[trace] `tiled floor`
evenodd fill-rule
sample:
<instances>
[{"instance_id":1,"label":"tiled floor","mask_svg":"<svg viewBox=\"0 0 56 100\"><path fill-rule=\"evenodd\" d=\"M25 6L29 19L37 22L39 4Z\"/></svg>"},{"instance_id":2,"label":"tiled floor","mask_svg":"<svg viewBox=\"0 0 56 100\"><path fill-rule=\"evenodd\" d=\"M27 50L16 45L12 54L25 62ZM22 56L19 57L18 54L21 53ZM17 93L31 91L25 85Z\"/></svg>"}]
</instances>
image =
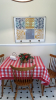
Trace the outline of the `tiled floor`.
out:
<instances>
[{"instance_id":1,"label":"tiled floor","mask_svg":"<svg viewBox=\"0 0 56 100\"><path fill-rule=\"evenodd\" d=\"M41 88L40 81L34 80L33 83L34 87L33 90L33 94L34 100L48 100L46 99L51 100L56 100L56 88L52 87L54 88L45 88L44 92L44 96L42 96L41 92ZM13 91L12 93L11 88L7 87L4 88L3 98L2 96L1 98L1 85L0 88L0 99L3 100L8 100L6 99L10 100L14 100L15 90L15 85L13 81L12 80L13 87ZM16 100L32 100L31 95L30 97L30 92L27 90L18 90L18 92ZM52 81L52 85L54 85L54 78ZM9 85L9 82L8 83Z\"/></svg>"}]
</instances>

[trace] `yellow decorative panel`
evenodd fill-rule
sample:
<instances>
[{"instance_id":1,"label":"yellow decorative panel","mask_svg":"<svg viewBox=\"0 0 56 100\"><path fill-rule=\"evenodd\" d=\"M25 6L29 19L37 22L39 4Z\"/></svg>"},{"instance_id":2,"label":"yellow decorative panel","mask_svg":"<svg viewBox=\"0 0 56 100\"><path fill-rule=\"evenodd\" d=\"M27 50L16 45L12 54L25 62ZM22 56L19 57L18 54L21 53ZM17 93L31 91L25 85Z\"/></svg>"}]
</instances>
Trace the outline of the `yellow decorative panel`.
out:
<instances>
[{"instance_id":1,"label":"yellow decorative panel","mask_svg":"<svg viewBox=\"0 0 56 100\"><path fill-rule=\"evenodd\" d=\"M43 38L44 32L44 30L42 29L35 29L35 39L43 39L44 37Z\"/></svg>"},{"instance_id":2,"label":"yellow decorative panel","mask_svg":"<svg viewBox=\"0 0 56 100\"><path fill-rule=\"evenodd\" d=\"M34 18L25 18L25 28L28 29L33 29L34 27Z\"/></svg>"},{"instance_id":3,"label":"yellow decorative panel","mask_svg":"<svg viewBox=\"0 0 56 100\"><path fill-rule=\"evenodd\" d=\"M17 30L16 32L17 36L17 40L24 39L25 39L25 30Z\"/></svg>"}]
</instances>

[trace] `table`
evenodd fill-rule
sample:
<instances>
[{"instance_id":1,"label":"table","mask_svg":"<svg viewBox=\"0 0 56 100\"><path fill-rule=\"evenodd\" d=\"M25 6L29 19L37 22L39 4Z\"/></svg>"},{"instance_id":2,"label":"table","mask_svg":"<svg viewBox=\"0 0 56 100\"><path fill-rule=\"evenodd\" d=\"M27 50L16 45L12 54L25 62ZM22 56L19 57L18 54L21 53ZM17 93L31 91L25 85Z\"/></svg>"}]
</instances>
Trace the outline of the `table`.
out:
<instances>
[{"instance_id":1,"label":"table","mask_svg":"<svg viewBox=\"0 0 56 100\"><path fill-rule=\"evenodd\" d=\"M24 63L20 64L20 60L18 56L16 61L10 59L10 57L6 57L2 64L0 66L0 81L1 79L3 83L3 80L7 79L11 80L14 79L11 67L9 66L12 65L15 67L30 67L34 65L35 63L36 65L36 67L34 69L33 79L37 79L41 80L42 88L43 90L43 85L49 85L50 83L50 79L47 69L44 64L40 56L34 56L33 63L27 62L29 63ZM43 91L42 90L42 92L43 92ZM43 96L43 93L42 94Z\"/></svg>"}]
</instances>

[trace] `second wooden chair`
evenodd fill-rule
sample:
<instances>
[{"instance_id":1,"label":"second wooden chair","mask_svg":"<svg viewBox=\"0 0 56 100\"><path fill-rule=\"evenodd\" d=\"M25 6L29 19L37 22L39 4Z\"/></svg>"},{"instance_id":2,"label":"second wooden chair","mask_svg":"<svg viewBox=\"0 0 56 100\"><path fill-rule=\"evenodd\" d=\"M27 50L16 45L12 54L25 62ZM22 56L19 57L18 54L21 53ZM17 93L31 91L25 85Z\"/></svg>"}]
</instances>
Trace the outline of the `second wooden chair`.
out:
<instances>
[{"instance_id":1,"label":"second wooden chair","mask_svg":"<svg viewBox=\"0 0 56 100\"><path fill-rule=\"evenodd\" d=\"M56 87L56 55L50 54L50 59L49 68L47 69L50 77L51 82L53 77L55 80L55 85L54 86L48 85L50 86L46 87L42 85L41 87L43 92L44 92L44 89L47 88Z\"/></svg>"}]
</instances>

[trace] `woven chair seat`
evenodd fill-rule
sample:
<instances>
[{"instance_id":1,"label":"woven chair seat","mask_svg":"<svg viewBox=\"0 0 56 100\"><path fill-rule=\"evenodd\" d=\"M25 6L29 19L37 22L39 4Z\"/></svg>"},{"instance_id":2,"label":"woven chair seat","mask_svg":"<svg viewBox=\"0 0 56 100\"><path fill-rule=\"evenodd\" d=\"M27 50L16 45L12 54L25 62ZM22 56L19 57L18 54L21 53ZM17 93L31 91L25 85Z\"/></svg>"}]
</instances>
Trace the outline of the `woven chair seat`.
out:
<instances>
[{"instance_id":1,"label":"woven chair seat","mask_svg":"<svg viewBox=\"0 0 56 100\"><path fill-rule=\"evenodd\" d=\"M27 83L25 79L25 81L23 80L19 81L14 81L16 85L25 86L26 86L32 83L34 81L32 80L27 80Z\"/></svg>"},{"instance_id":2,"label":"woven chair seat","mask_svg":"<svg viewBox=\"0 0 56 100\"><path fill-rule=\"evenodd\" d=\"M48 69L48 71L50 78L55 78L56 76L56 72L55 72L50 69Z\"/></svg>"}]
</instances>

